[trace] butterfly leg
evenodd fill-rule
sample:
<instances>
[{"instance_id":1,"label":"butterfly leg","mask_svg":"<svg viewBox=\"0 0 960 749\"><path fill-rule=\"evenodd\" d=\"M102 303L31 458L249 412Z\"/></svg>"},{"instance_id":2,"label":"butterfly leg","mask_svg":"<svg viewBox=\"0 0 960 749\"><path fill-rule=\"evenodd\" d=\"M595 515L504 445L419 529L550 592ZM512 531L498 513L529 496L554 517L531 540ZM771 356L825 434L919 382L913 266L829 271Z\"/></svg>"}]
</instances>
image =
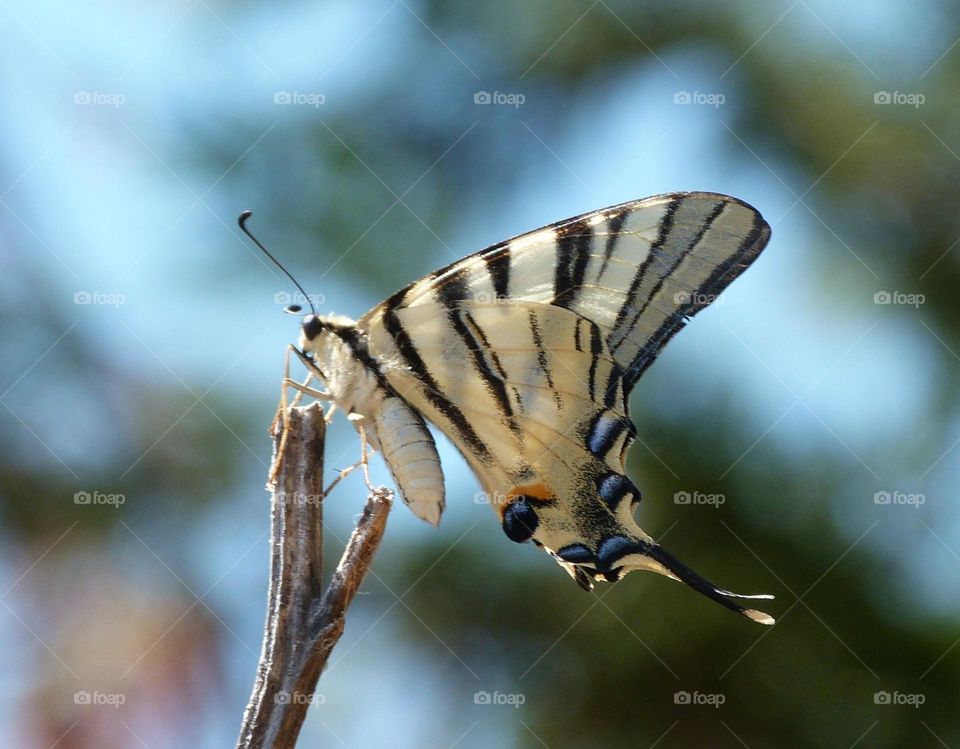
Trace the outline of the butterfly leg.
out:
<instances>
[{"instance_id":1,"label":"butterfly leg","mask_svg":"<svg viewBox=\"0 0 960 749\"><path fill-rule=\"evenodd\" d=\"M348 419L354 423L359 433L361 442L361 456L360 465L362 469L365 483L371 493L375 489L370 479L368 465L368 450L372 449L367 438L363 422L364 418L361 414L349 414Z\"/></svg>"},{"instance_id":2,"label":"butterfly leg","mask_svg":"<svg viewBox=\"0 0 960 749\"><path fill-rule=\"evenodd\" d=\"M278 450L278 454L282 454L285 447L289 426L288 409L300 402L302 395L306 394L319 400L332 401L334 397L330 393L312 388L308 385L314 377L313 371L308 371L307 377L302 384L290 378L290 352L294 351L302 359L302 355L292 346L288 346L284 363L284 374L281 385L281 398L277 413L271 425L271 431L277 431L278 421L282 422L281 441ZM287 387L295 389L297 393L292 402L288 403L287 394ZM335 405L325 413L325 420L328 424L335 409ZM271 481L275 478L279 465L278 463L271 477Z\"/></svg>"},{"instance_id":3,"label":"butterfly leg","mask_svg":"<svg viewBox=\"0 0 960 749\"><path fill-rule=\"evenodd\" d=\"M313 374L308 374L306 380L302 383L289 378L284 378L283 383L284 387L289 387L295 389L298 393L292 405L296 405L299 401L301 396L305 394L320 400L333 400L334 396L328 392L309 387L307 383L313 378Z\"/></svg>"},{"instance_id":4,"label":"butterfly leg","mask_svg":"<svg viewBox=\"0 0 960 749\"><path fill-rule=\"evenodd\" d=\"M339 470L338 475L324 490L324 496L328 495L338 483L349 475L361 465L363 461L358 461L346 468Z\"/></svg>"}]
</instances>

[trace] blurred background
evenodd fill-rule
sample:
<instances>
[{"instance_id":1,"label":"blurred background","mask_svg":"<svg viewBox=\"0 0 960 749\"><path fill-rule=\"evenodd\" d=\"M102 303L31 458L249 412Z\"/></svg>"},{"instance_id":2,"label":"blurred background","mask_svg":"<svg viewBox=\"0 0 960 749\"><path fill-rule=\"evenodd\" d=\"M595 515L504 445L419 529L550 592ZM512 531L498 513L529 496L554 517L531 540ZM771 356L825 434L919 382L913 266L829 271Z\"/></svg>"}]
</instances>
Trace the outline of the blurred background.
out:
<instances>
[{"instance_id":1,"label":"blurred background","mask_svg":"<svg viewBox=\"0 0 960 749\"><path fill-rule=\"evenodd\" d=\"M673 190L725 191L758 207L773 227L772 242L756 264L672 343L633 392L632 411L640 433L628 469L642 490L641 524L694 569L733 591L776 593L774 628L758 627L669 580L642 574L586 595L541 551L507 541L459 455L440 437L450 496L442 527L433 530L399 504L303 730L302 746L481 747L960 747L960 520L956 511L960 450L960 125L960 5L945 2L633 3L616 0L474 4L404 0L363 3L65 3L8 1L1 4L0 274L0 534L0 745L23 747L231 747L253 683L265 612L268 561L267 432L279 398L285 346L298 336L291 285L238 233L236 215L253 208L252 227L325 310L357 317L397 288L459 257L512 235L601 206ZM356 475L327 499L325 555L333 566L366 495ZM355 432L338 418L326 442L330 476L360 454ZM389 481L378 458L374 478Z\"/></svg>"}]
</instances>

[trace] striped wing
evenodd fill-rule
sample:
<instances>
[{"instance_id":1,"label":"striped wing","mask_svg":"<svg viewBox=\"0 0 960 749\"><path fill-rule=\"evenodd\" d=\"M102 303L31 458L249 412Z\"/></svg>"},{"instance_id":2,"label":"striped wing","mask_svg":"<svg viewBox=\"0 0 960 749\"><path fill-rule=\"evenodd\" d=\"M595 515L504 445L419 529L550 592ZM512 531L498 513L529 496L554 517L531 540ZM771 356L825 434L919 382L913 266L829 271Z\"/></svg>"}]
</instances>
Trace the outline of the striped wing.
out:
<instances>
[{"instance_id":1,"label":"striped wing","mask_svg":"<svg viewBox=\"0 0 960 749\"><path fill-rule=\"evenodd\" d=\"M681 328L684 322L706 306L757 257L769 239L770 228L754 208L734 198L712 193L697 192L669 194L626 203L569 219L504 242L456 262L400 291L361 320L361 327L375 317L407 307L436 304L440 297L463 295L463 299L529 301L566 308L598 325L607 347L624 374L624 384L628 392L671 337Z\"/></svg>"},{"instance_id":2,"label":"striped wing","mask_svg":"<svg viewBox=\"0 0 960 749\"><path fill-rule=\"evenodd\" d=\"M400 363L382 369L391 387L453 439L493 499L502 505L520 486L537 495L536 486L549 486L557 493L557 483L582 474L584 463L608 466L601 470L621 472L634 429L627 416L619 367L608 352L596 324L562 308L530 302L482 302L448 298L439 310L435 305L416 305L395 310L391 315L372 319L368 332L370 351L381 361Z\"/></svg>"},{"instance_id":3,"label":"striped wing","mask_svg":"<svg viewBox=\"0 0 960 749\"><path fill-rule=\"evenodd\" d=\"M624 474L625 455L636 432L626 412L630 388L673 334L749 265L766 244L770 229L754 209L730 197L706 193L664 195L600 210L517 237L459 261L405 288L358 321L389 385L452 439L466 458L500 514L505 532L514 541L532 540L547 549L584 588L594 579L616 580L631 569L648 569L682 580L734 610L767 624L773 619L729 601L730 594L711 585L669 555L636 524L631 511L641 494Z\"/></svg>"}]
</instances>

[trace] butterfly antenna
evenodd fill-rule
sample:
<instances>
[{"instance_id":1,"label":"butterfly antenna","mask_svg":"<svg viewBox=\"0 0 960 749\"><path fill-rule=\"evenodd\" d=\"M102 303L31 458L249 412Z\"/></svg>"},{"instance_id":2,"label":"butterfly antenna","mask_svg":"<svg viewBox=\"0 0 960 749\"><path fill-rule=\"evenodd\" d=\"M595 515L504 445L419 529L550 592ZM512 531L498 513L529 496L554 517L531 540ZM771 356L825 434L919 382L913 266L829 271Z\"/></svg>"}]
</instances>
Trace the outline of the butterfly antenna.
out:
<instances>
[{"instance_id":1,"label":"butterfly antenna","mask_svg":"<svg viewBox=\"0 0 960 749\"><path fill-rule=\"evenodd\" d=\"M240 214L238 221L239 227L274 264L288 277L303 296L310 308L313 315L316 316L316 311L310 297L289 271L278 261L250 231L246 226L246 222L252 215L252 211L246 210ZM290 305L286 310L295 313L301 310L300 305Z\"/></svg>"}]
</instances>

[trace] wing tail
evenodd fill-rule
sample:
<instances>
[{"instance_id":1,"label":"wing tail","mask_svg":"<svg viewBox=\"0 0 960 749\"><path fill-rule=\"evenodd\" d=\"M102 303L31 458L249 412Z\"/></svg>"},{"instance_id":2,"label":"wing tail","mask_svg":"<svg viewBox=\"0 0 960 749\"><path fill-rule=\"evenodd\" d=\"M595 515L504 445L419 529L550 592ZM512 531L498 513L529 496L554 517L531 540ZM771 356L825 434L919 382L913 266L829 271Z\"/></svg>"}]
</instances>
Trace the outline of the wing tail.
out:
<instances>
[{"instance_id":1,"label":"wing tail","mask_svg":"<svg viewBox=\"0 0 960 749\"><path fill-rule=\"evenodd\" d=\"M644 554L661 565L670 575L714 601L756 622L767 625L775 624L775 619L765 612L741 606L730 599L773 599L774 595L764 594L747 595L734 593L716 586L681 562L659 545L654 543Z\"/></svg>"}]
</instances>

